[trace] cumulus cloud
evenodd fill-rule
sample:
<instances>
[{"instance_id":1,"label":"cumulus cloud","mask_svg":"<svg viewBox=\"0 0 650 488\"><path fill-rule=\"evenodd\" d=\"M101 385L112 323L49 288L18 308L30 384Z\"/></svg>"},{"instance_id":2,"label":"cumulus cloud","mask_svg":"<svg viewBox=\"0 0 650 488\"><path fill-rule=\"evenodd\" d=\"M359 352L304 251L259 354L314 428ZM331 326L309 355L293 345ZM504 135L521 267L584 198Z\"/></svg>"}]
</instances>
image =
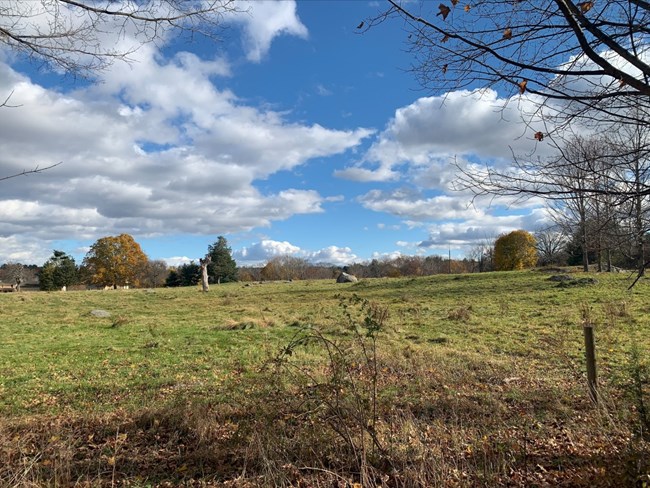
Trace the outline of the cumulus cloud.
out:
<instances>
[{"instance_id":1,"label":"cumulus cloud","mask_svg":"<svg viewBox=\"0 0 650 488\"><path fill-rule=\"evenodd\" d=\"M298 17L295 1L273 0L269 1L240 1L239 5L245 12L236 16L235 21L244 24L244 45L249 61L260 62L268 52L274 38L280 35L292 35L304 38L308 38L308 30Z\"/></svg>"},{"instance_id":2,"label":"cumulus cloud","mask_svg":"<svg viewBox=\"0 0 650 488\"><path fill-rule=\"evenodd\" d=\"M355 255L349 247L329 246L325 248L309 254L309 258L312 262L326 264L343 265L350 264L358 260L358 256Z\"/></svg>"},{"instance_id":3,"label":"cumulus cloud","mask_svg":"<svg viewBox=\"0 0 650 488\"><path fill-rule=\"evenodd\" d=\"M315 264L330 264L344 266L359 260L349 247L329 246L320 250L312 251L303 249L286 241L278 241L265 239L234 252L233 257L240 263L246 265L261 265L276 257L287 256L301 258Z\"/></svg>"},{"instance_id":4,"label":"cumulus cloud","mask_svg":"<svg viewBox=\"0 0 650 488\"><path fill-rule=\"evenodd\" d=\"M170 267L177 267L182 265L191 263L193 261L198 263L198 259L193 259L186 256L175 256L173 257L163 258L163 261Z\"/></svg>"},{"instance_id":5,"label":"cumulus cloud","mask_svg":"<svg viewBox=\"0 0 650 488\"><path fill-rule=\"evenodd\" d=\"M190 53L180 53L170 60L163 59L151 45L138 51L139 62L127 68L108 70L104 83L66 93L47 89L0 62L0 93L13 93L11 102L19 108L4 109L0 124L0 175L14 174L37 165L43 166L61 161L61 165L45 173L22 178L19 185L5 185L0 215L5 223L1 235L23 235L45 239L88 239L125 232L147 237L174 233L225 234L266 226L294 215L323 212L322 204L329 199L314 190L286 188L271 192L260 192L255 183L281 170L291 170L314 158L340 154L356 146L372 132L366 129L334 130L317 124L305 125L286 121L280 113L244 104L231 91L219 88L210 77L229 73L219 60L202 60Z\"/></svg>"},{"instance_id":6,"label":"cumulus cloud","mask_svg":"<svg viewBox=\"0 0 650 488\"><path fill-rule=\"evenodd\" d=\"M32 238L27 238L23 236L13 235L8 236L0 236L0 263L12 262L27 263L44 263L52 255L52 249L47 242Z\"/></svg>"},{"instance_id":7,"label":"cumulus cloud","mask_svg":"<svg viewBox=\"0 0 650 488\"><path fill-rule=\"evenodd\" d=\"M528 213L519 215L484 215L480 218L472 218L458 222L443 222L430 225L428 238L419 243L420 247L428 248L445 247L450 245L466 247L487 240L494 240L498 235L516 230L523 229L533 231L547 227L550 223L550 219L546 211L540 207Z\"/></svg>"},{"instance_id":8,"label":"cumulus cloud","mask_svg":"<svg viewBox=\"0 0 650 488\"><path fill-rule=\"evenodd\" d=\"M407 187L388 191L372 190L357 199L364 207L377 212L385 212L410 221L428 221L444 219L451 219L469 218L483 214L466 200L446 195L440 195L429 197L416 190Z\"/></svg>"},{"instance_id":9,"label":"cumulus cloud","mask_svg":"<svg viewBox=\"0 0 650 488\"><path fill-rule=\"evenodd\" d=\"M263 262L278 256L296 256L302 254L301 248L293 245L286 241L276 241L266 239L247 247L244 247L240 250L233 253L233 255L238 261L247 262Z\"/></svg>"},{"instance_id":10,"label":"cumulus cloud","mask_svg":"<svg viewBox=\"0 0 650 488\"><path fill-rule=\"evenodd\" d=\"M534 140L533 132L521 123L525 116L533 127L539 119L529 115L536 106L532 99L518 96L510 99L501 98L493 89L469 91L463 90L432 97L423 97L409 105L396 110L395 114L359 162L336 173L339 177L357 181L392 181L400 178L422 185L421 176L427 176L425 184L440 189L446 189L449 181L453 179L452 159L470 156L484 161L509 160L515 154L547 154L548 148Z\"/></svg>"}]
</instances>

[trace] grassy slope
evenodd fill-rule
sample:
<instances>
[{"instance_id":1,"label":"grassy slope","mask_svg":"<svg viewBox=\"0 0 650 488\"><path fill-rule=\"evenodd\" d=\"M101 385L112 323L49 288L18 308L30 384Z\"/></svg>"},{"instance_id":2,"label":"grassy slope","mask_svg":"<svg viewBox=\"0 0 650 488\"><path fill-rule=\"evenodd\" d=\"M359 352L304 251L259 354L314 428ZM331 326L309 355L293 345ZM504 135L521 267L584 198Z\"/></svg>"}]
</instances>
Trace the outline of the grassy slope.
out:
<instances>
[{"instance_id":1,"label":"grassy slope","mask_svg":"<svg viewBox=\"0 0 650 488\"><path fill-rule=\"evenodd\" d=\"M388 308L389 318L379 340L381 441L387 453L369 461L378 479L399 467L403 475L391 477L394 485L471 485L559 483L612 486L634 483L646 476L647 445L634 439L637 420L630 356L635 346L641 353L637 370L646 381L650 346L648 286L644 281L628 292L626 275L600 275L595 286L559 287L540 271L364 281L347 286L324 281L265 284L223 284L202 295L195 288L90 292L0 294L0 440L11 440L0 454L0 480L14 485L66 483L82 479L98 485L121 481L198 478L221 481L241 475L244 465L201 453L210 442L237 457L245 450L254 485L294 484L290 467L300 463L351 480L364 475L359 463L346 466L341 460L347 448L356 457L367 441L344 442L339 450L301 459L296 453L319 449L307 442L337 444L337 436L327 437L329 416L300 410L311 397L303 383L316 374L327 380L327 363L318 363L319 349L312 344L292 358L295 373L286 375L280 390L265 390L274 380L259 367L278 353L303 326L316 326L339 344L350 340L339 297L355 294ZM593 409L585 393L581 323L586 317L596 324L597 349L604 407ZM292 441L272 450L263 442L308 425L317 426L322 438L309 431L297 430L305 445ZM253 432L255 427L280 415L301 420L280 431ZM154 449L182 452L166 470L147 457ZM354 381L367 388L368 374L360 369ZM205 432L223 429L231 432L207 441ZM96 318L89 313L97 308L111 312L111 318ZM336 422L358 427L356 418ZM348 358L353 367L358 359L353 350ZM129 443L119 434L129 432Z\"/></svg>"}]
</instances>

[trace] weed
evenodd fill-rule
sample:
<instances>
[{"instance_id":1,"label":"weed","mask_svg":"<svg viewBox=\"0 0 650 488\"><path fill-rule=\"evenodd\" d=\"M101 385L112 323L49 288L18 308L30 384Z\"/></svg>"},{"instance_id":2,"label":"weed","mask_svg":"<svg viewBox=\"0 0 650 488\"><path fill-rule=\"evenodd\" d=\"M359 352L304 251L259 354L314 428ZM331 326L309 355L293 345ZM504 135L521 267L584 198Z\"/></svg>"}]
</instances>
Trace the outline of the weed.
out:
<instances>
[{"instance_id":1,"label":"weed","mask_svg":"<svg viewBox=\"0 0 650 488\"><path fill-rule=\"evenodd\" d=\"M462 305L458 307L449 311L447 316L450 320L462 322L467 322L470 320L472 309L472 305Z\"/></svg>"},{"instance_id":2,"label":"weed","mask_svg":"<svg viewBox=\"0 0 650 488\"><path fill-rule=\"evenodd\" d=\"M370 486L374 479L375 468L373 462L385 457L386 449L379 434L378 393L378 384L380 377L380 367L378 363L378 336L384 328L389 315L386 308L353 294L350 298L339 297L339 305L342 311L345 329L349 331L349 339L335 340L318 328L300 329L273 361L276 377L289 377L289 383L299 386L294 395L300 398L301 414L310 423L326 430L344 443L346 456L353 461L353 470L359 473L360 484ZM314 345L321 346L325 350L326 364L307 365L298 363L292 360L299 350ZM257 439L258 444L265 445L262 439ZM270 457L265 452L265 460Z\"/></svg>"},{"instance_id":3,"label":"weed","mask_svg":"<svg viewBox=\"0 0 650 488\"><path fill-rule=\"evenodd\" d=\"M603 305L603 311L605 318L605 323L609 326L614 328L617 324L619 319L626 319L630 318L630 313L628 303L625 299L620 301L606 301Z\"/></svg>"},{"instance_id":4,"label":"weed","mask_svg":"<svg viewBox=\"0 0 650 488\"><path fill-rule=\"evenodd\" d=\"M634 403L639 423L638 433L644 439L650 441L650 411L648 411L648 397L650 389L650 369L647 362L642 362L640 352L637 344L633 343L630 351L629 368L630 382L628 390Z\"/></svg>"},{"instance_id":5,"label":"weed","mask_svg":"<svg viewBox=\"0 0 650 488\"><path fill-rule=\"evenodd\" d=\"M123 316L119 315L121 316L118 316L113 319L110 327L112 328L116 328L120 327L129 323L129 319L127 317Z\"/></svg>"}]
</instances>

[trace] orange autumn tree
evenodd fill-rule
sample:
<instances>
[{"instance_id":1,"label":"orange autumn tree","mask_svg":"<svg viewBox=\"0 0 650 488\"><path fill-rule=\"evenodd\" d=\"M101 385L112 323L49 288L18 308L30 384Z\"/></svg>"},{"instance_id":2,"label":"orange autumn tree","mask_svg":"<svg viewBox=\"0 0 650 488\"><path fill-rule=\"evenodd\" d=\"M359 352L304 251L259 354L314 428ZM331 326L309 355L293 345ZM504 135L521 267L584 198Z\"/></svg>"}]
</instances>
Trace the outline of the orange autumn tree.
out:
<instances>
[{"instance_id":1,"label":"orange autumn tree","mask_svg":"<svg viewBox=\"0 0 650 488\"><path fill-rule=\"evenodd\" d=\"M118 236L109 236L99 239L92 245L83 262L90 272L92 282L97 285L114 287L128 285L139 287L139 279L145 266L147 265L148 259L138 243L128 234L122 234Z\"/></svg>"},{"instance_id":2,"label":"orange autumn tree","mask_svg":"<svg viewBox=\"0 0 650 488\"><path fill-rule=\"evenodd\" d=\"M518 230L500 236L495 243L494 255L496 270L519 270L532 267L536 265L538 259L535 239L530 233L523 230Z\"/></svg>"}]
</instances>

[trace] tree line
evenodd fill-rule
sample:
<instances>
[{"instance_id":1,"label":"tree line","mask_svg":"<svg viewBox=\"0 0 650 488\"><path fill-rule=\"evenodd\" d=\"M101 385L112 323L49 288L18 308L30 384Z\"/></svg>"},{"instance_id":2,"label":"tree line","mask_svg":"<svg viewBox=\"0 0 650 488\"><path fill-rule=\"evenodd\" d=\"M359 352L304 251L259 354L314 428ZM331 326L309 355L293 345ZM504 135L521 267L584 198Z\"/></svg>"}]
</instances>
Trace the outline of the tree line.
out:
<instances>
[{"instance_id":1,"label":"tree line","mask_svg":"<svg viewBox=\"0 0 650 488\"><path fill-rule=\"evenodd\" d=\"M533 233L518 230L476 243L463 258L452 258L435 255L427 256L402 256L357 262L345 266L313 263L304 258L286 255L271 258L264 265L238 267L226 239L222 236L209 246L206 254L208 282L214 284L240 281L249 282L335 279L342 271L360 278L383 278L519 270L537 266L562 265L579 266L585 258L589 264L597 264L596 271L611 271L618 268L635 268L637 257L634 253L636 242L631 234L615 234L619 239L624 235L628 236L627 249L608 248L606 265L597 256L605 256L603 249L596 247L597 243L610 242L612 226L599 226L589 219L586 224L588 240L584 241L583 226L573 226L571 233L559 225ZM54 250L53 255L41 266L7 263L0 266L0 283L8 283L19 289L22 284L38 280L40 289L46 291L66 289L76 286L106 288L143 287L150 288L195 286L201 282L201 264L194 261L169 268L163 260L150 260L132 236L123 234L101 238L93 244L81 264L77 265L73 257L60 250ZM645 256L649 244L644 237L643 242ZM570 216L563 213L563 220Z\"/></svg>"},{"instance_id":2,"label":"tree line","mask_svg":"<svg viewBox=\"0 0 650 488\"><path fill-rule=\"evenodd\" d=\"M38 282L39 288L44 291L67 289L75 286L105 288L119 288L142 287L153 288L163 286L187 286L196 284L199 279L198 265L191 263L176 268L170 267L162 260L150 260L130 234L122 234L118 236L109 236L98 239L91 247L79 266L74 258L61 250L54 250L52 255L42 266L7 263L0 266L0 283L7 283L19 290L22 284ZM208 269L208 275L211 283L238 281L236 261L231 257L231 250L225 238L220 236L215 243L209 246L207 254L212 259Z\"/></svg>"}]
</instances>

